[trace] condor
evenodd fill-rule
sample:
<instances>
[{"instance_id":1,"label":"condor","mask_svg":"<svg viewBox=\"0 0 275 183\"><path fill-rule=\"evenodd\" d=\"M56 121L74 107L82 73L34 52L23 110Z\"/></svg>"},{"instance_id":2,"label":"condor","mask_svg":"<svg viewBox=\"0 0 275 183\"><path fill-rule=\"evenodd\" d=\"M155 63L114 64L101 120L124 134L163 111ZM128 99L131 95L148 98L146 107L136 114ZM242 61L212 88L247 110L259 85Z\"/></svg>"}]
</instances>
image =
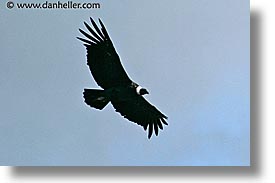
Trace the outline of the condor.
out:
<instances>
[{"instance_id":1,"label":"condor","mask_svg":"<svg viewBox=\"0 0 275 183\"><path fill-rule=\"evenodd\" d=\"M147 90L131 80L125 71L120 61L119 55L118 55L110 38L104 25L99 18L99 21L101 28L98 27L94 20L90 18L93 28L84 22L85 26L90 33L88 33L80 29L79 30L86 38L77 37L77 39L81 40L86 48L87 52L87 64L95 81L103 89L84 89L84 99L86 104L94 108L101 110L110 102L117 112L118 112L125 118L143 127L145 131L148 129L148 138L150 139L154 131L156 136L158 135L159 129L163 130L163 124L168 125L166 121L167 117L145 99L142 95L149 94Z\"/></svg>"}]
</instances>

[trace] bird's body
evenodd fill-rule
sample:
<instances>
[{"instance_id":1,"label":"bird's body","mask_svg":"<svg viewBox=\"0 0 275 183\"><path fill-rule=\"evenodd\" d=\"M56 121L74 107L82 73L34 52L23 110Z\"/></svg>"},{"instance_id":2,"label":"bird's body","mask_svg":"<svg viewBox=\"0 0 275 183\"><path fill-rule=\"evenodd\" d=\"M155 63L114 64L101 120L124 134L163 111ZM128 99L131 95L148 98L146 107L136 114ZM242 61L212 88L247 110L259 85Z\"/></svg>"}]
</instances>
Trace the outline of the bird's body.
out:
<instances>
[{"instance_id":1,"label":"bird's body","mask_svg":"<svg viewBox=\"0 0 275 183\"><path fill-rule=\"evenodd\" d=\"M84 24L91 34L91 35L80 29L78 30L89 39L77 38L84 42L87 50L87 63L94 78L97 83L104 90L98 89L84 89L84 97L86 104L94 108L101 110L110 102L121 115L129 120L142 126L146 131L149 125L149 129L148 138L151 138L154 129L156 135L158 135L159 128L163 129L163 124L167 125L166 121L167 117L158 110L152 105L144 99L142 95L148 94L148 91L140 86L129 78L121 63L118 55L108 34L106 29L100 19L99 20L101 27L101 31L98 27L91 17L91 22L94 28L93 30L85 21Z\"/></svg>"}]
</instances>

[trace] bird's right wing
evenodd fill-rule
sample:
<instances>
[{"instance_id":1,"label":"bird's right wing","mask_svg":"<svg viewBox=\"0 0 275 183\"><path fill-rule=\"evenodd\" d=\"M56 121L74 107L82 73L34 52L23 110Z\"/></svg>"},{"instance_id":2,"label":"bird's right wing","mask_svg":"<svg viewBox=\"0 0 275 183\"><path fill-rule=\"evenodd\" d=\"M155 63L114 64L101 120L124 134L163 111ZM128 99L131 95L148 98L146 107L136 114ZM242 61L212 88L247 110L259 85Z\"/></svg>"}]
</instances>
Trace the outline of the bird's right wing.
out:
<instances>
[{"instance_id":1,"label":"bird's right wing","mask_svg":"<svg viewBox=\"0 0 275 183\"><path fill-rule=\"evenodd\" d=\"M165 119L167 119L167 116L166 116L160 112L157 108L152 105L141 96L137 95L134 97L130 98L126 100L116 101L111 101L113 105L117 112L118 112L124 117L131 121L140 125L145 129L143 130L147 130L148 126L149 126L148 138L151 138L153 131L155 131L155 135L159 135L158 134L159 129L163 130L163 126L162 124L168 125Z\"/></svg>"},{"instance_id":2,"label":"bird's right wing","mask_svg":"<svg viewBox=\"0 0 275 183\"><path fill-rule=\"evenodd\" d=\"M90 18L92 24L94 28L93 30L85 21L84 23L85 27L89 30L90 34L80 29L78 30L88 39L82 39L84 38L76 37L83 42L87 49L87 63L89 67L94 78L98 85L105 89L120 85L126 85L131 83L131 81L124 69L120 61L120 59L107 32L107 31L100 19L98 20L101 26L100 30L92 18Z\"/></svg>"}]
</instances>

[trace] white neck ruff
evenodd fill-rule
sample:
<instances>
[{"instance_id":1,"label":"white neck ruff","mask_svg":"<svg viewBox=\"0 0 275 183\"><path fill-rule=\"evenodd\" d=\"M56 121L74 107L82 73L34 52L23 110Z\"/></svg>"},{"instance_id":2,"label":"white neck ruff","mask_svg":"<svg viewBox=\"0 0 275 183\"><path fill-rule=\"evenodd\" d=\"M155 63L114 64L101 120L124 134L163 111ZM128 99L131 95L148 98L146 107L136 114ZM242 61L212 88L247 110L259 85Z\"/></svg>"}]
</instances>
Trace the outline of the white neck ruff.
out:
<instances>
[{"instance_id":1,"label":"white neck ruff","mask_svg":"<svg viewBox=\"0 0 275 183\"><path fill-rule=\"evenodd\" d=\"M140 86L139 85L136 89L137 94L140 95L140 90L143 88Z\"/></svg>"}]
</instances>

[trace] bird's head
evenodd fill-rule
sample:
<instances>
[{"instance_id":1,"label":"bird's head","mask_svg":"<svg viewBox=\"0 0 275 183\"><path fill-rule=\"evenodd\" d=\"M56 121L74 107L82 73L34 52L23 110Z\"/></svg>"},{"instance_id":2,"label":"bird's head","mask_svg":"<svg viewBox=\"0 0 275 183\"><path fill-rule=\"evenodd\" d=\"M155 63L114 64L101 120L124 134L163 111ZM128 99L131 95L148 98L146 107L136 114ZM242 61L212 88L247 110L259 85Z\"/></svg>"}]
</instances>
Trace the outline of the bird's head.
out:
<instances>
[{"instance_id":1,"label":"bird's head","mask_svg":"<svg viewBox=\"0 0 275 183\"><path fill-rule=\"evenodd\" d=\"M142 86L138 86L136 89L136 91L138 95L142 95L149 94L149 93L146 89L141 87Z\"/></svg>"}]
</instances>

